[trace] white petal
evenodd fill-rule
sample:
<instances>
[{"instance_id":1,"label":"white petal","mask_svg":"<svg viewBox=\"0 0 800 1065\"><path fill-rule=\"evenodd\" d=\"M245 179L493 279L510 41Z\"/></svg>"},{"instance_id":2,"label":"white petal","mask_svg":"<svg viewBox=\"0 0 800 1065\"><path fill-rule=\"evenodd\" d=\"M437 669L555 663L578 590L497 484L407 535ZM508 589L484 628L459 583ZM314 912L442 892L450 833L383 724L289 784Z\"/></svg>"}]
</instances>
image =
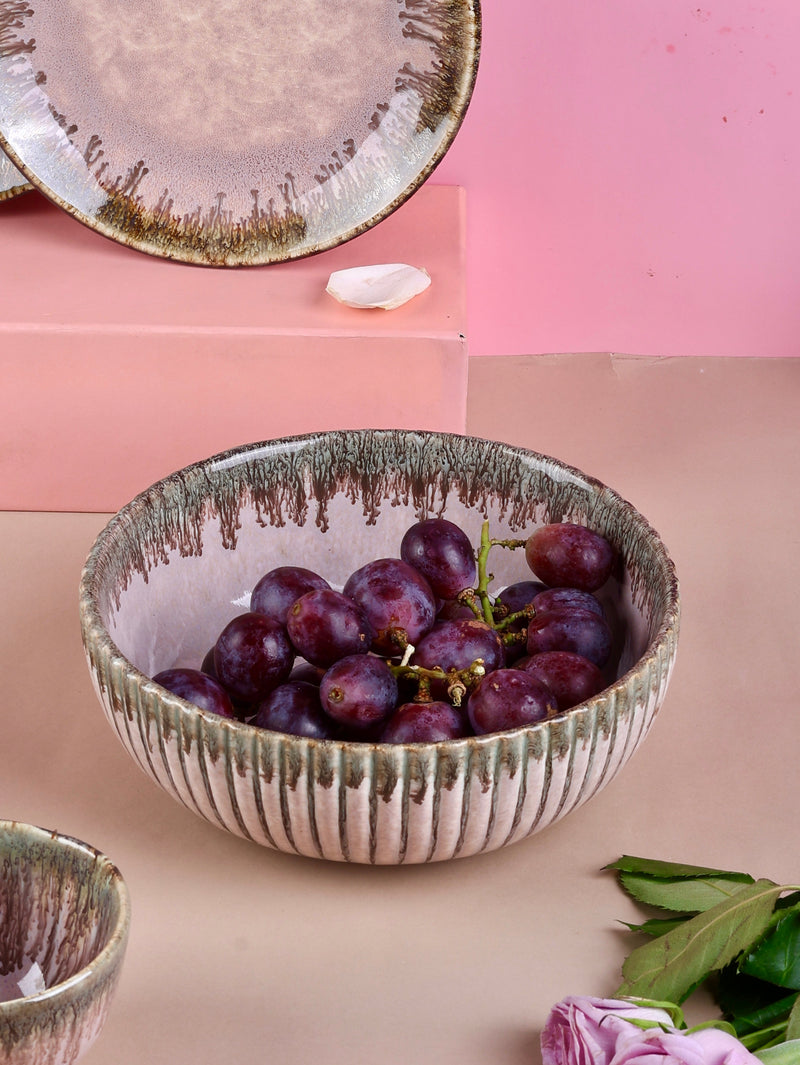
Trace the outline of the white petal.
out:
<instances>
[{"instance_id":1,"label":"white petal","mask_svg":"<svg viewBox=\"0 0 800 1065\"><path fill-rule=\"evenodd\" d=\"M422 292L430 285L431 279L427 271L403 264L384 264L380 265L358 267L334 272L330 276L326 291L341 303L354 308L370 308L395 309Z\"/></svg>"},{"instance_id":2,"label":"white petal","mask_svg":"<svg viewBox=\"0 0 800 1065\"><path fill-rule=\"evenodd\" d=\"M42 972L37 962L32 962L28 971L18 981L18 986L24 997L30 995L46 990L46 986Z\"/></svg>"}]
</instances>

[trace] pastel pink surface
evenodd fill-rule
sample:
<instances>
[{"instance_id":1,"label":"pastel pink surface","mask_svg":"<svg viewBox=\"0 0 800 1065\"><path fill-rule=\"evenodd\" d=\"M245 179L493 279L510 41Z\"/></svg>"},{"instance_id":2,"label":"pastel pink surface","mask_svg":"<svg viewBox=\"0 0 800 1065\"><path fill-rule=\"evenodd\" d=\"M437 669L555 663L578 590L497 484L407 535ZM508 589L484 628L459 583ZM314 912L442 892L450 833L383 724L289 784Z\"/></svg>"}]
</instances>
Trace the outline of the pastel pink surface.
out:
<instances>
[{"instance_id":1,"label":"pastel pink surface","mask_svg":"<svg viewBox=\"0 0 800 1065\"><path fill-rule=\"evenodd\" d=\"M670 355L800 355L800 198L800 65L796 62L800 31L795 0L773 0L769 4L738 0L682 5L666 0L565 4L554 0L484 3L481 66L467 120L433 180L465 186L469 195L468 266L470 353L480 355L607 350Z\"/></svg>"},{"instance_id":2,"label":"pastel pink surface","mask_svg":"<svg viewBox=\"0 0 800 1065\"><path fill-rule=\"evenodd\" d=\"M6 206L0 224L0 357L4 383L0 404L0 509L113 510L166 473L225 448L250 441L329 428L383 427L464 430L467 364L464 281L464 191L442 186L425 188L381 224L350 243L318 256L281 266L224 270L175 264L135 252L93 233L35 194ZM382 262L404 262L427 269L433 280L427 291L396 311L359 311L342 306L324 292L331 271Z\"/></svg>"}]
</instances>

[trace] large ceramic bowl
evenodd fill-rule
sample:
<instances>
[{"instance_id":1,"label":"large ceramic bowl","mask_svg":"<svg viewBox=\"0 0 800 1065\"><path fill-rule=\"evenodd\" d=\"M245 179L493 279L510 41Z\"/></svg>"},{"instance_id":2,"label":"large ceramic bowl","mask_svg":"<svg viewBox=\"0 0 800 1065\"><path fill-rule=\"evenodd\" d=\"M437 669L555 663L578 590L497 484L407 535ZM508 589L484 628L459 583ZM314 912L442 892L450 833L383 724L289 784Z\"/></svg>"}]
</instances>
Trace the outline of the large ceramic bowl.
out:
<instances>
[{"instance_id":1,"label":"large ceramic bowl","mask_svg":"<svg viewBox=\"0 0 800 1065\"><path fill-rule=\"evenodd\" d=\"M83 638L91 675L108 720L128 752L145 773L178 801L216 826L274 849L327 859L388 864L434 861L489 851L526 838L580 806L616 775L645 737L664 697L676 651L680 600L673 566L658 535L632 506L604 485L550 458L511 446L469 437L419 432L366 430L324 433L245 446L189 467L153 486L122 509L100 535L85 564L80 597ZM437 744L397 745L309 740L261 730L200 711L148 679L176 663L197 665L231 616L248 608L249 592L263 573L278 565L298 564L319 572L335 587L368 560L398 554L401 535L419 517L441 515L462 526L476 543L485 517L494 537L519 536L546 522L573 519L609 537L623 562L602 593L621 638L615 651L615 681L603 693L565 714L533 727ZM496 587L531 577L521 551L501 551L490 559Z\"/></svg>"},{"instance_id":2,"label":"large ceramic bowl","mask_svg":"<svg viewBox=\"0 0 800 1065\"><path fill-rule=\"evenodd\" d=\"M4 985L0 1010L0 1064L5 1065L71 1065L93 1044L104 1024L122 966L129 931L130 913L128 894L120 873L107 858L86 844L65 835L18 822L0 820L0 979ZM12 989L20 993L16 977L22 978L25 996L9 998Z\"/></svg>"}]
</instances>

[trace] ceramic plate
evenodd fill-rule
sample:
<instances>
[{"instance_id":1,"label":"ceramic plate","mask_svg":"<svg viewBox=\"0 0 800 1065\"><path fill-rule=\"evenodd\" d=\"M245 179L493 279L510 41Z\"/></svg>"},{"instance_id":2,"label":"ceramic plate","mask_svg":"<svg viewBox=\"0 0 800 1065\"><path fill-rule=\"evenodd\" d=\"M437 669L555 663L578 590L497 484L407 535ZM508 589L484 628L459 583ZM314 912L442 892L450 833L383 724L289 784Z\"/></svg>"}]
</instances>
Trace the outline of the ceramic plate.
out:
<instances>
[{"instance_id":1,"label":"ceramic plate","mask_svg":"<svg viewBox=\"0 0 800 1065\"><path fill-rule=\"evenodd\" d=\"M477 69L480 37L480 0L227 0L0 0L0 145L36 187L83 222L107 236L151 254L203 264L242 265L289 260L330 248L361 233L400 205L425 180L449 148L467 109Z\"/></svg>"},{"instance_id":2,"label":"ceramic plate","mask_svg":"<svg viewBox=\"0 0 800 1065\"><path fill-rule=\"evenodd\" d=\"M0 202L30 190L32 187L23 174L15 167L4 153L0 152Z\"/></svg>"}]
</instances>

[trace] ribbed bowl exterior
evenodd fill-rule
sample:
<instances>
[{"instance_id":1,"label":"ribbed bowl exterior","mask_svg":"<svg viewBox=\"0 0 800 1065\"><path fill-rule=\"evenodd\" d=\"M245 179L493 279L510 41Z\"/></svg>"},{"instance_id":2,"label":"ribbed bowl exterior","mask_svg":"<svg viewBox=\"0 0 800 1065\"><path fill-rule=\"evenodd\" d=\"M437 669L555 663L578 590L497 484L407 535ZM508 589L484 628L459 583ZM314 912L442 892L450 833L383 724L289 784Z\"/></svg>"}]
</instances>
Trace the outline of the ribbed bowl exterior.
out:
<instances>
[{"instance_id":1,"label":"ribbed bowl exterior","mask_svg":"<svg viewBox=\"0 0 800 1065\"><path fill-rule=\"evenodd\" d=\"M239 449L181 472L133 500L102 533L87 561L81 585L81 623L89 670L105 714L124 747L147 776L200 817L232 833L281 851L331 860L380 864L420 863L473 855L517 842L555 822L590 799L620 771L644 739L664 699L676 654L679 623L679 592L673 566L658 536L635 509L606 487L568 467L532 452L473 438L438 434L363 430L297 438ZM391 482L421 516L430 511L415 498L419 485L439 479L431 500L456 492L462 503L512 516L511 524L585 514L590 525L609 537L625 560L629 582L649 630L645 652L604 692L569 712L535 726L444 743L396 745L311 740L266 731L204 713L153 683L122 654L108 634L106 618L135 568L141 571L164 560L164 542L197 553L203 550L193 522L203 507L217 515L222 530L236 528L234 500L275 501L275 478L297 477L317 504L333 483L370 497L375 485ZM296 484L281 499L296 498Z\"/></svg>"},{"instance_id":2,"label":"ribbed bowl exterior","mask_svg":"<svg viewBox=\"0 0 800 1065\"><path fill-rule=\"evenodd\" d=\"M129 935L130 907L127 889L121 875L110 860L83 842L56 832L18 822L0 820L0 863L4 871L0 888L0 959L5 971L13 971L27 961L36 961L42 972L47 989L22 998L0 1002L0 1065L72 1065L91 1047L102 1030L119 981Z\"/></svg>"}]
</instances>

